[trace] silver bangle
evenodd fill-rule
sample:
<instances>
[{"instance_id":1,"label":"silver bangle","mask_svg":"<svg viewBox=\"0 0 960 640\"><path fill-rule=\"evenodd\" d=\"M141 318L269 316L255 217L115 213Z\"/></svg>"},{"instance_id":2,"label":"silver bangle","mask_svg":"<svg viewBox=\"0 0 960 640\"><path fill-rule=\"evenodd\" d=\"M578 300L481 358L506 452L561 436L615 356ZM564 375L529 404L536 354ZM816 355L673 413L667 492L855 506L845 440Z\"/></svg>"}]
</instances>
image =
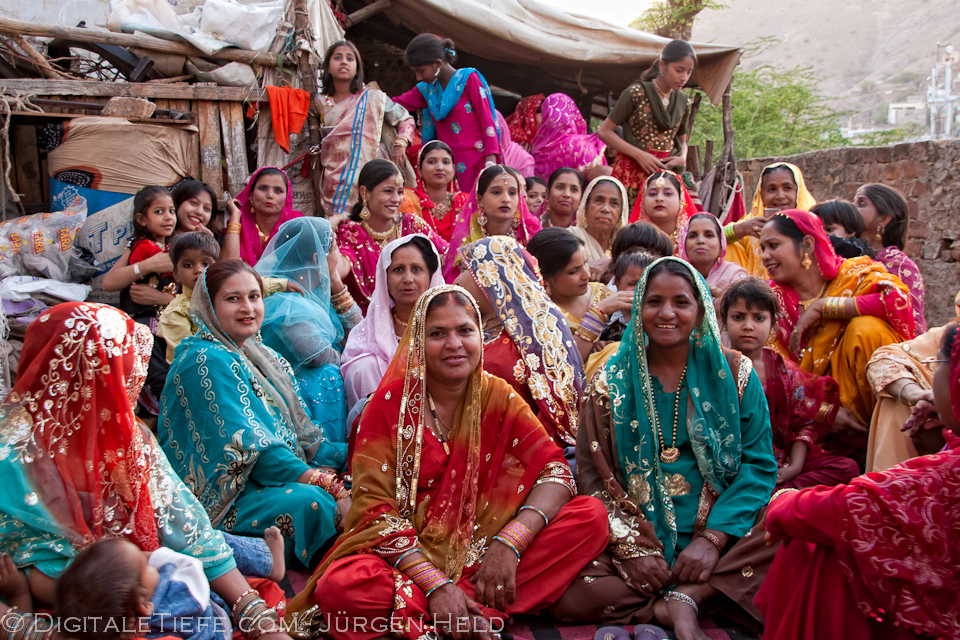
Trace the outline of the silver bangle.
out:
<instances>
[{"instance_id":1,"label":"silver bangle","mask_svg":"<svg viewBox=\"0 0 960 640\"><path fill-rule=\"evenodd\" d=\"M915 405L910 405L906 403L902 400L902 393L904 389L911 385L915 385L919 387L919 383L913 381L909 381L903 385L898 392L898 401L906 406L913 406Z\"/></svg>"},{"instance_id":2,"label":"silver bangle","mask_svg":"<svg viewBox=\"0 0 960 640\"><path fill-rule=\"evenodd\" d=\"M134 271L134 272L138 278L142 278L142 275L139 262L132 264Z\"/></svg>"},{"instance_id":3,"label":"silver bangle","mask_svg":"<svg viewBox=\"0 0 960 640\"><path fill-rule=\"evenodd\" d=\"M695 615L699 616L699 608L696 602L692 597L677 591L668 591L663 597L666 601L673 600L684 603L693 608Z\"/></svg>"}]
</instances>

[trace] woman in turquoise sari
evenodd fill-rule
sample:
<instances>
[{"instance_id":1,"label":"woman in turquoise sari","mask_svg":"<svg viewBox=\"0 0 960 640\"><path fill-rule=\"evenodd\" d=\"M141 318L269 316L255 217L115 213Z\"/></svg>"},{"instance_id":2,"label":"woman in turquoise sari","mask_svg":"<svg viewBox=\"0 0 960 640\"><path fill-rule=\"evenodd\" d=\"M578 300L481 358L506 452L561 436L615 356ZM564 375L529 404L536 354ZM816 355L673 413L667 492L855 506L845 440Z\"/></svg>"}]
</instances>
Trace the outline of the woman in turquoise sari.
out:
<instances>
[{"instance_id":1,"label":"woman in turquoise sari","mask_svg":"<svg viewBox=\"0 0 960 640\"><path fill-rule=\"evenodd\" d=\"M264 299L264 318L261 332L263 343L279 353L292 367L312 421L320 427L326 440L343 443L347 441L345 392L340 366L340 358L345 331L357 325L363 317L360 309L349 294L340 276L341 259L330 224L324 218L304 217L291 220L283 224L271 240L255 268L262 277L284 278L301 286L306 293L277 293Z\"/></svg>"},{"instance_id":2,"label":"woman in turquoise sari","mask_svg":"<svg viewBox=\"0 0 960 640\"><path fill-rule=\"evenodd\" d=\"M211 587L231 607L248 587L221 532L213 529L207 515L173 470L148 429L136 420L134 408L145 378L154 339L148 328L111 306L90 303L62 303L45 312L31 325L25 337L18 380L0 408L0 553L10 556L18 568L28 573L30 592L35 602L53 606L55 581L81 549L102 538L124 537L147 553L165 547L200 560ZM0 637L38 638L42 633L25 614L19 614L29 628L17 630L13 612L4 617ZM284 634L270 633L272 640L290 639Z\"/></svg>"},{"instance_id":3,"label":"woman in turquoise sari","mask_svg":"<svg viewBox=\"0 0 960 640\"><path fill-rule=\"evenodd\" d=\"M679 639L705 639L696 618L701 604L721 594L758 620L762 619L752 601L775 550L766 547L753 528L773 489L778 474L764 392L748 358L722 347L707 282L691 266L675 258L661 258L647 269L635 292L632 317L619 349L590 381L583 406L577 445L578 484L582 494L597 496L607 505L610 525L609 548L587 567L564 596L579 618L624 624L645 623L652 619L674 629Z\"/></svg>"},{"instance_id":4,"label":"woman in turquoise sari","mask_svg":"<svg viewBox=\"0 0 960 640\"><path fill-rule=\"evenodd\" d=\"M337 530L340 516L349 506L349 493L336 475L344 468L346 445L329 441L320 427L311 421L289 364L259 340L264 311L261 278L251 267L236 259L211 264L195 287L190 312L198 333L183 340L170 370L161 401L160 442L175 470L198 498L216 527L238 535L262 536L265 529L277 525L285 539L288 559L294 559L306 567Z\"/></svg>"}]
</instances>

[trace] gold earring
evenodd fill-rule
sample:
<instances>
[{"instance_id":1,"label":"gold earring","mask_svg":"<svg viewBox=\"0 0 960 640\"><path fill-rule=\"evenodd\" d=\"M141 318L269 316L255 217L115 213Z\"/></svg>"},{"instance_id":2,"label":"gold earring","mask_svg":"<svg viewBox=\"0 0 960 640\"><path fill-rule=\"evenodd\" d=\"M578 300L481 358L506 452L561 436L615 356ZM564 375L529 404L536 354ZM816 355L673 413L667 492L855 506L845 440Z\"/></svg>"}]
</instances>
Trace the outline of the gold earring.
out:
<instances>
[{"instance_id":1,"label":"gold earring","mask_svg":"<svg viewBox=\"0 0 960 640\"><path fill-rule=\"evenodd\" d=\"M885 227L886 226L881 224L876 230L875 239L878 242L882 242L883 238L883 234Z\"/></svg>"},{"instance_id":2,"label":"gold earring","mask_svg":"<svg viewBox=\"0 0 960 640\"><path fill-rule=\"evenodd\" d=\"M806 253L801 263L805 270L809 270L811 268L812 264L812 260L810 257L809 253Z\"/></svg>"},{"instance_id":3,"label":"gold earring","mask_svg":"<svg viewBox=\"0 0 960 640\"><path fill-rule=\"evenodd\" d=\"M362 220L366 220L370 218L371 213L367 207L365 202L361 201L362 209L360 213L360 217Z\"/></svg>"}]
</instances>

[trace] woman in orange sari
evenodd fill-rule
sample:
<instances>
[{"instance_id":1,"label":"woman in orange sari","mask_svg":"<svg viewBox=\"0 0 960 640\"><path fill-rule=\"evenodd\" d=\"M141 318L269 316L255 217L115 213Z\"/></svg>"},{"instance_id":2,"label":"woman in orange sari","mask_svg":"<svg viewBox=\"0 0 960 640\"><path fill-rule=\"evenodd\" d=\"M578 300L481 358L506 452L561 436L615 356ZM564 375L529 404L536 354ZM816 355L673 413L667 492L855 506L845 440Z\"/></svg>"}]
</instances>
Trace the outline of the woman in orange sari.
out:
<instances>
[{"instance_id":1,"label":"woman in orange sari","mask_svg":"<svg viewBox=\"0 0 960 640\"><path fill-rule=\"evenodd\" d=\"M780 353L797 361L804 370L821 376L829 375L839 383L841 404L852 412L861 424L857 429L865 433L875 404L875 397L866 372L867 362L877 348L915 338L915 326L908 289L899 279L889 273L879 264L866 257L844 260L836 255L818 216L805 211L791 210L776 214L767 221L760 236L763 264L769 274L783 314L777 322L775 346Z\"/></svg>"},{"instance_id":2,"label":"woman in orange sari","mask_svg":"<svg viewBox=\"0 0 960 640\"><path fill-rule=\"evenodd\" d=\"M361 417L352 462L353 481L358 490L343 533L304 589L287 607L294 635L316 637L315 623L324 624L334 640L365 640L389 634L414 639L433 629L436 621L445 634L489 640L507 615L548 611L582 568L597 556L606 544L607 514L597 499L577 496L570 468L526 403L507 382L483 372L480 315L474 300L459 286L443 286L428 290L418 301L397 354Z\"/></svg>"}]
</instances>

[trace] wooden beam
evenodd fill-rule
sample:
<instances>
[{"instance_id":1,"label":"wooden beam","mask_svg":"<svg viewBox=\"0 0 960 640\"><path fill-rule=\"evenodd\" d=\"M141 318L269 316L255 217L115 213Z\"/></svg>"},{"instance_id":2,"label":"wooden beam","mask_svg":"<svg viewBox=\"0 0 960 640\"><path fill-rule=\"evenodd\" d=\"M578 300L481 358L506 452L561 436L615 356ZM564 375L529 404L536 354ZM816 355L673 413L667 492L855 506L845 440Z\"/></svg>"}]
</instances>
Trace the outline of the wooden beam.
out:
<instances>
[{"instance_id":1,"label":"wooden beam","mask_svg":"<svg viewBox=\"0 0 960 640\"><path fill-rule=\"evenodd\" d=\"M222 132L224 155L229 192L233 197L240 193L248 181L245 142L245 132L243 116L243 107L239 102L220 104L220 117Z\"/></svg>"},{"instance_id":2,"label":"wooden beam","mask_svg":"<svg viewBox=\"0 0 960 640\"><path fill-rule=\"evenodd\" d=\"M301 80L305 91L310 94L310 107L306 123L308 129L308 141L311 149L319 149L321 142L320 120L314 105L318 92L317 77L317 64L312 56L301 49L298 53L298 62ZM311 184L314 192L315 210L306 214L326 216L321 207L321 176L322 168L319 154L306 157L304 161L309 163ZM294 0L295 22L295 33L298 38L307 37L309 30L307 5L306 0Z\"/></svg>"},{"instance_id":3,"label":"wooden beam","mask_svg":"<svg viewBox=\"0 0 960 640\"><path fill-rule=\"evenodd\" d=\"M59 79L66 75L53 69L45 57L41 54L22 37L16 34L9 34L10 39L35 62L44 76L49 79Z\"/></svg>"},{"instance_id":4,"label":"wooden beam","mask_svg":"<svg viewBox=\"0 0 960 640\"><path fill-rule=\"evenodd\" d=\"M84 42L94 42L129 47L135 47L168 53L217 59L271 67L282 66L277 56L258 52L228 47L209 55L189 44L170 41L142 34L133 34L117 33L99 29L92 29L30 23L6 18L0 18L0 33L56 38L64 38Z\"/></svg>"},{"instance_id":5,"label":"wooden beam","mask_svg":"<svg viewBox=\"0 0 960 640\"><path fill-rule=\"evenodd\" d=\"M343 26L344 29L348 29L371 17L372 17L388 9L392 4L391 0L378 0L346 16Z\"/></svg>"},{"instance_id":6,"label":"wooden beam","mask_svg":"<svg viewBox=\"0 0 960 640\"><path fill-rule=\"evenodd\" d=\"M223 193L221 157L221 128L218 103L209 101L198 101L196 105L198 118L201 170L201 180L209 185L219 198Z\"/></svg>"},{"instance_id":7,"label":"wooden beam","mask_svg":"<svg viewBox=\"0 0 960 640\"><path fill-rule=\"evenodd\" d=\"M42 96L86 96L109 97L120 96L127 97L243 102L254 96L255 92L248 88L202 85L170 85L139 83L38 79L0 79L0 90L27 93Z\"/></svg>"}]
</instances>

